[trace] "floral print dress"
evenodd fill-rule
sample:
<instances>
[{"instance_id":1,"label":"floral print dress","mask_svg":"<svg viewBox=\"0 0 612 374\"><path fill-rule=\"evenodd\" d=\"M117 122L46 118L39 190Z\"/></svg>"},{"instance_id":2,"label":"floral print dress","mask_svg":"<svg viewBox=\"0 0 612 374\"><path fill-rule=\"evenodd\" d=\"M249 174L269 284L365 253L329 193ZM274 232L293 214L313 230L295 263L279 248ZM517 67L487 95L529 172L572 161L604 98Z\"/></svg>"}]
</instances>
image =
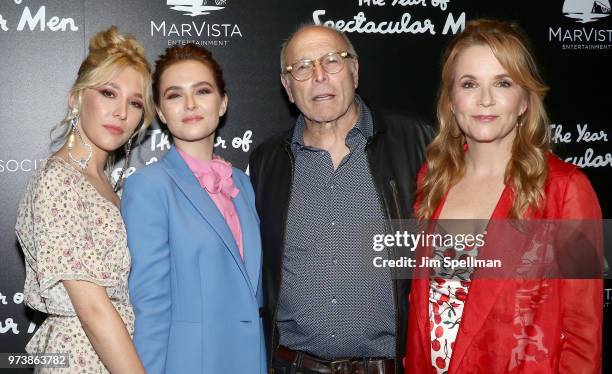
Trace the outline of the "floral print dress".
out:
<instances>
[{"instance_id":1,"label":"floral print dress","mask_svg":"<svg viewBox=\"0 0 612 374\"><path fill-rule=\"evenodd\" d=\"M133 334L134 315L129 300L127 284L130 262L125 230L118 207L100 195L86 177L61 158L52 157L33 176L20 203L17 216L16 231L26 262L25 300L28 307L50 314L26 346L27 353L69 353L69 368L38 368L37 373L104 373L108 372L91 345L75 312L67 292L63 285L62 280L85 280L105 287L109 297L125 324L129 333Z\"/></svg>"},{"instance_id":2,"label":"floral print dress","mask_svg":"<svg viewBox=\"0 0 612 374\"><path fill-rule=\"evenodd\" d=\"M444 374L448 372L454 345L460 325L463 312L470 286L470 278L473 268L448 269L443 266L431 269L436 273L430 278L429 293L429 322L431 345L432 373ZM451 259L464 260L469 256L474 258L477 254L477 249L468 247L461 251L450 248L444 248L434 247L432 258L442 261L444 257Z\"/></svg>"}]
</instances>

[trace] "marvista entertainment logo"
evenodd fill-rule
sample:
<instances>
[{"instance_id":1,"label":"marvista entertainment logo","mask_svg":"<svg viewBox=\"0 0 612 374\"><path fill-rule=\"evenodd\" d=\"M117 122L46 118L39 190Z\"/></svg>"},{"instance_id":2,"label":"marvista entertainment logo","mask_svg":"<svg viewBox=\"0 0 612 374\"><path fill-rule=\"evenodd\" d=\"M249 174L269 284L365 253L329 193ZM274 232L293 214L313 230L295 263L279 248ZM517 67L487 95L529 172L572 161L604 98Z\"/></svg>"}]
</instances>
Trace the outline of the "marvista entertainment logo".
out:
<instances>
[{"instance_id":1,"label":"marvista entertainment logo","mask_svg":"<svg viewBox=\"0 0 612 374\"><path fill-rule=\"evenodd\" d=\"M612 49L612 29L609 28L609 23L604 21L597 23L600 19L610 16L611 10L609 0L565 0L563 3L562 12L564 16L573 19L575 22L583 24L581 27L575 23L573 27L553 26L548 26L548 38L549 42L556 42L560 43L561 48L567 50L608 50ZM592 22L591 26L584 24Z\"/></svg>"},{"instance_id":2,"label":"marvista entertainment logo","mask_svg":"<svg viewBox=\"0 0 612 374\"><path fill-rule=\"evenodd\" d=\"M593 22L610 15L611 11L609 0L565 0L564 2L562 11L565 16L576 20L576 22L583 23Z\"/></svg>"},{"instance_id":3,"label":"marvista entertainment logo","mask_svg":"<svg viewBox=\"0 0 612 374\"><path fill-rule=\"evenodd\" d=\"M184 16L188 16L192 17L190 22L175 23L164 20L150 20L150 37L156 37L161 36L165 38L173 38L167 40L168 46L177 45L184 45L188 43L194 43L205 47L220 46L227 46L232 39L237 39L243 37L242 33L238 24L227 22L217 23L213 22L209 22L207 18L194 19L193 17L209 14L212 12L227 8L227 0L166 0L166 4L170 9L181 12ZM216 6L210 6L206 4L214 2ZM172 17L173 20L178 17Z\"/></svg>"},{"instance_id":4,"label":"marvista entertainment logo","mask_svg":"<svg viewBox=\"0 0 612 374\"><path fill-rule=\"evenodd\" d=\"M184 15L188 15L192 17L209 14L213 11L224 9L227 2L227 0L214 0L215 6L207 6L208 0L167 0L167 5L172 9L178 11L185 12Z\"/></svg>"}]
</instances>

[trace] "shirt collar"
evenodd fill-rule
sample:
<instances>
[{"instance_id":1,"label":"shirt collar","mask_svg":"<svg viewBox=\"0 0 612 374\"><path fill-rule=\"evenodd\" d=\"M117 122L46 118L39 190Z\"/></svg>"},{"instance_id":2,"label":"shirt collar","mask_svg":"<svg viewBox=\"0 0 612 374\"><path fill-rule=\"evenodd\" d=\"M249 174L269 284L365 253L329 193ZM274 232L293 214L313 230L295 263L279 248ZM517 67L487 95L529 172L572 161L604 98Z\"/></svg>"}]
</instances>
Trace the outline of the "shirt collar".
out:
<instances>
[{"instance_id":1,"label":"shirt collar","mask_svg":"<svg viewBox=\"0 0 612 374\"><path fill-rule=\"evenodd\" d=\"M348 133L347 137L351 137L356 134L360 134L367 139L373 135L373 123L371 111L359 95L355 95L355 100L358 106L359 114L356 124ZM292 149L296 149L305 147L303 134L306 125L304 115L300 114L297 119L293 132L291 142Z\"/></svg>"}]
</instances>

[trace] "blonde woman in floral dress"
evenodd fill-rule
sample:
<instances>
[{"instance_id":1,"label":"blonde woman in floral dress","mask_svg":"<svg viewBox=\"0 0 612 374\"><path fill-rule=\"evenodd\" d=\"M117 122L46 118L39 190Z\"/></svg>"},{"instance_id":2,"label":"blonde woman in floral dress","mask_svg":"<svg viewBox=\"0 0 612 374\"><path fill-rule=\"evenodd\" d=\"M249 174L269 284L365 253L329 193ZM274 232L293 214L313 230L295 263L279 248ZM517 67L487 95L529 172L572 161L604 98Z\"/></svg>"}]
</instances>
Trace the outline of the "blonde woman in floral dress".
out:
<instances>
[{"instance_id":1,"label":"blonde woman in floral dress","mask_svg":"<svg viewBox=\"0 0 612 374\"><path fill-rule=\"evenodd\" d=\"M49 315L27 345L26 351L31 354L68 354L68 368L38 367L37 373L145 373L131 340L134 319L127 288L130 260L125 231L118 207L119 199L107 176L109 157L125 143L128 156L132 139L151 122L150 70L141 44L133 38L120 34L114 26L93 36L90 42L89 53L81 65L75 82L69 94L69 109L63 122L55 128L63 134L58 140L66 142L31 179L19 207L16 230L26 261L25 297L28 306Z\"/></svg>"}]
</instances>

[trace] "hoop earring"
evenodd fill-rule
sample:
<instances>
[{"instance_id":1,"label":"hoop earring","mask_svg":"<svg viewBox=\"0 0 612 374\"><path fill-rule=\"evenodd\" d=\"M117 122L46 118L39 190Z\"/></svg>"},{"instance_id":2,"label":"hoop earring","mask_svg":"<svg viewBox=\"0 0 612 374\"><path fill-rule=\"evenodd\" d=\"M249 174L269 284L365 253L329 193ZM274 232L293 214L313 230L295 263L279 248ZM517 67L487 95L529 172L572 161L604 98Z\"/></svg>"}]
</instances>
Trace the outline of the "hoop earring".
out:
<instances>
[{"instance_id":1,"label":"hoop earring","mask_svg":"<svg viewBox=\"0 0 612 374\"><path fill-rule=\"evenodd\" d=\"M82 136L78 128L78 124L79 118L78 112L75 107L72 111L73 116L70 122L72 129L68 142L68 155L70 159L74 162L79 165L83 172L86 172L88 163L91 159L93 151L92 150L92 146L84 141ZM88 156L84 159L77 159L73 156L72 151L75 140L75 134L78 136L81 142L88 150Z\"/></svg>"},{"instance_id":2,"label":"hoop earring","mask_svg":"<svg viewBox=\"0 0 612 374\"><path fill-rule=\"evenodd\" d=\"M132 141L135 136L135 134L130 137L128 141L124 147L125 153L125 157L123 165L117 180L112 190L116 193L120 188L122 180L126 169L129 164L129 158L131 153Z\"/></svg>"}]
</instances>

